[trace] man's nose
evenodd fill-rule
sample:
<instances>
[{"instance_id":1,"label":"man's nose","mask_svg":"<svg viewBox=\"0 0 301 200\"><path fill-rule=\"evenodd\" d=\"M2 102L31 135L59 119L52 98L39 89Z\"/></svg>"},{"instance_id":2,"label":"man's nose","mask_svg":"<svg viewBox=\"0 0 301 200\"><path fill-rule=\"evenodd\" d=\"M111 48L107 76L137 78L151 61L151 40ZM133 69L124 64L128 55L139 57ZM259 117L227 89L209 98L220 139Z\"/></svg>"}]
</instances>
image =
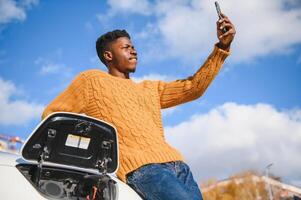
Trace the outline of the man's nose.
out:
<instances>
[{"instance_id":1,"label":"man's nose","mask_svg":"<svg viewBox=\"0 0 301 200\"><path fill-rule=\"evenodd\" d=\"M133 48L132 47L130 54L131 52L131 54L136 56L137 54L136 50Z\"/></svg>"}]
</instances>

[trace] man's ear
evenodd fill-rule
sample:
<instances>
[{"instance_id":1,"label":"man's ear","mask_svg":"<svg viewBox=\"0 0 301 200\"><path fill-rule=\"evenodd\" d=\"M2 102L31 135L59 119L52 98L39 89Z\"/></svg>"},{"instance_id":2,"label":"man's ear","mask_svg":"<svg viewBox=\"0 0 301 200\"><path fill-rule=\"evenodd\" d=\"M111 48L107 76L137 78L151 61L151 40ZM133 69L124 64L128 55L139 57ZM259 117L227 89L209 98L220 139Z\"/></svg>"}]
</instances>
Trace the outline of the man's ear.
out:
<instances>
[{"instance_id":1,"label":"man's ear","mask_svg":"<svg viewBox=\"0 0 301 200\"><path fill-rule=\"evenodd\" d=\"M113 57L113 55L111 51L104 51L103 55L106 61L108 62L112 61Z\"/></svg>"}]
</instances>

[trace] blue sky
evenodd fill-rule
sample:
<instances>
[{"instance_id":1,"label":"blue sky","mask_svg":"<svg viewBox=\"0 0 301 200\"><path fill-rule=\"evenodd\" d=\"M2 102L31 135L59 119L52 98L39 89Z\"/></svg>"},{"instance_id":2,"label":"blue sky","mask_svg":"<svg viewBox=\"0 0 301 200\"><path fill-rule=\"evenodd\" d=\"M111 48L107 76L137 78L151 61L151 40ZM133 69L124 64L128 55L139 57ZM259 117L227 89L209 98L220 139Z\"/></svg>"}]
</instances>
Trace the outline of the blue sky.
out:
<instances>
[{"instance_id":1,"label":"blue sky","mask_svg":"<svg viewBox=\"0 0 301 200\"><path fill-rule=\"evenodd\" d=\"M132 77L136 81L147 79L159 79L167 81L186 77L194 73L210 53L217 40L215 30L216 13L213 0L156 1L138 0L113 0L103 1L97 0L79 1L0 0L0 133L20 136L25 139L39 122L43 108L61 91L66 87L75 75L81 71L93 68L106 69L98 60L95 50L95 42L98 36L113 29L126 29L130 34L138 52L139 60L137 71ZM282 177L285 181L295 185L301 185L300 161L299 156L301 152L301 78L301 5L299 0L246 0L243 4L237 0L221 1L220 4L223 11L231 18L237 29L237 34L232 47L232 54L227 60L218 76L203 97L193 102L163 111L163 118L167 139L182 152L191 166L198 181L204 181L211 177L224 178L236 172L248 169L263 170L266 165L273 162L272 172Z\"/></svg>"}]
</instances>

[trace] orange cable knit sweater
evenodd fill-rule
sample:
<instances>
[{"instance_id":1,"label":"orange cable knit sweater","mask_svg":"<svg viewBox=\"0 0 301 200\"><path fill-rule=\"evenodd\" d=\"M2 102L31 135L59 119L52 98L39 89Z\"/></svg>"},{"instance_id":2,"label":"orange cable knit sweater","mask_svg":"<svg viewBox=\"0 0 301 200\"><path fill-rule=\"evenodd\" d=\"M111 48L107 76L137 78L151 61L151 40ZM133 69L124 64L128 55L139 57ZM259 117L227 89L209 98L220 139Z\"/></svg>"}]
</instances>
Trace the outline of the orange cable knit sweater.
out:
<instances>
[{"instance_id":1,"label":"orange cable knit sweater","mask_svg":"<svg viewBox=\"0 0 301 200\"><path fill-rule=\"evenodd\" d=\"M171 82L153 81L144 81L140 83L135 83L130 79L125 79L119 78L98 70L90 70L80 73L73 81L66 90L61 93L55 100L48 105L43 114L43 119L52 112L61 111L81 113L106 121L112 124L117 128L119 145L119 168L116 175L122 180L126 182L126 174L146 164L153 163L160 163L174 161L183 159L181 154L167 143L164 137L161 115L161 108L167 108L196 99L202 95L219 71L225 59L230 53L216 47L203 65L193 76L186 79Z\"/></svg>"}]
</instances>

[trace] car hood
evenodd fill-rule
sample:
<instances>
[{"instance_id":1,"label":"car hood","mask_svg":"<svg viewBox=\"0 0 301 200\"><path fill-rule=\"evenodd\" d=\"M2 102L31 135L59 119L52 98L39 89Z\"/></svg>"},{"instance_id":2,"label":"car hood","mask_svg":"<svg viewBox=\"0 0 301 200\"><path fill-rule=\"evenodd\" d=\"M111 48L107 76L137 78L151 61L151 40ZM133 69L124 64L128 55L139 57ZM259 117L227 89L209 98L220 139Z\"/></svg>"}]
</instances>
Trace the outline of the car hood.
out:
<instances>
[{"instance_id":1,"label":"car hood","mask_svg":"<svg viewBox=\"0 0 301 200\"><path fill-rule=\"evenodd\" d=\"M50 115L41 122L29 137L21 149L21 155L25 160L38 163L58 164L77 167L78 168L98 170L98 171L108 173L115 173L118 167L118 149L117 132L113 125L106 122L90 117L79 114L63 112L58 112Z\"/></svg>"},{"instance_id":2,"label":"car hood","mask_svg":"<svg viewBox=\"0 0 301 200\"><path fill-rule=\"evenodd\" d=\"M0 151L0 165L10 166L14 166L19 163L16 161L22 157L20 155L8 152Z\"/></svg>"}]
</instances>

